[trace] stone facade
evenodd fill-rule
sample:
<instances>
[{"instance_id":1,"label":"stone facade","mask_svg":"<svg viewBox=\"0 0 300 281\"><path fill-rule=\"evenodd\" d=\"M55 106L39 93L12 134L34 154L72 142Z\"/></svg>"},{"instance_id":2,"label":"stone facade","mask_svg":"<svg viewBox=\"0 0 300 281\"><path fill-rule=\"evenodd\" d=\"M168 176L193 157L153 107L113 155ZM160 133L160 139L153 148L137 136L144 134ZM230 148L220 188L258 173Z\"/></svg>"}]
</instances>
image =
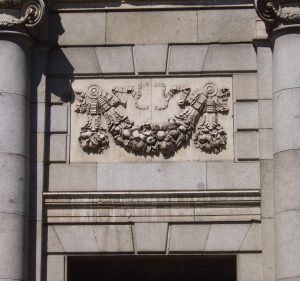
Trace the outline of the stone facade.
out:
<instances>
[{"instance_id":1,"label":"stone facade","mask_svg":"<svg viewBox=\"0 0 300 281\"><path fill-rule=\"evenodd\" d=\"M235 258L236 281L300 281L299 169L300 165L299 83L300 71L298 60L300 53L300 2L271 0L203 1L86 1L0 0L0 222L0 280L45 281L74 281L68 276L71 257L114 256L143 257L150 254L156 257L212 256L216 258L226 256Z\"/></svg>"}]
</instances>

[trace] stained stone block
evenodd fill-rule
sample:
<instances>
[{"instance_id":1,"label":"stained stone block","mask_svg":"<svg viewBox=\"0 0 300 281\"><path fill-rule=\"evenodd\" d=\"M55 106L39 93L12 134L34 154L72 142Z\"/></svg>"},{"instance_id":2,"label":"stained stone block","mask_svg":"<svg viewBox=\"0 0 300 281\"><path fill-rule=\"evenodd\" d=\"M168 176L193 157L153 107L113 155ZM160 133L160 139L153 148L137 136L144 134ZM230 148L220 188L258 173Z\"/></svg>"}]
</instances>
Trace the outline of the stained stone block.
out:
<instances>
[{"instance_id":1,"label":"stained stone block","mask_svg":"<svg viewBox=\"0 0 300 281\"><path fill-rule=\"evenodd\" d=\"M258 162L239 163L221 162L214 163L207 163L207 188L210 189L260 189L260 174L259 167L260 167Z\"/></svg>"},{"instance_id":2,"label":"stained stone block","mask_svg":"<svg viewBox=\"0 0 300 281\"><path fill-rule=\"evenodd\" d=\"M236 133L236 146L237 152L236 150L237 159L240 160L249 160L258 159L259 157L259 133L257 132L240 132Z\"/></svg>"},{"instance_id":3,"label":"stained stone block","mask_svg":"<svg viewBox=\"0 0 300 281\"><path fill-rule=\"evenodd\" d=\"M272 51L270 46L265 46L263 47L257 47L257 62L258 90L258 95L260 99L272 99Z\"/></svg>"},{"instance_id":4,"label":"stained stone block","mask_svg":"<svg viewBox=\"0 0 300 281\"><path fill-rule=\"evenodd\" d=\"M168 225L167 223L135 223L134 227L135 227L136 244L136 248L138 252L165 252L166 250L167 239Z\"/></svg>"},{"instance_id":5,"label":"stained stone block","mask_svg":"<svg viewBox=\"0 0 300 281\"><path fill-rule=\"evenodd\" d=\"M207 55L204 64L203 71L253 71L257 69L256 54L254 48L252 44L230 44L226 45L209 45Z\"/></svg>"},{"instance_id":6,"label":"stained stone block","mask_svg":"<svg viewBox=\"0 0 300 281\"><path fill-rule=\"evenodd\" d=\"M206 167L205 163L197 162L159 162L155 163L145 163L141 164L137 163L97 163L97 190L102 191L136 190L202 190L206 188ZM116 171L118 172L116 176Z\"/></svg>"},{"instance_id":7,"label":"stained stone block","mask_svg":"<svg viewBox=\"0 0 300 281\"><path fill-rule=\"evenodd\" d=\"M153 44L174 43L197 42L197 11L138 11L129 13L119 12L108 12L107 15L106 40L106 44Z\"/></svg>"},{"instance_id":8,"label":"stained stone block","mask_svg":"<svg viewBox=\"0 0 300 281\"><path fill-rule=\"evenodd\" d=\"M272 100L260 100L258 101L259 119L259 128L272 128L273 126L272 122L273 123Z\"/></svg>"},{"instance_id":9,"label":"stained stone block","mask_svg":"<svg viewBox=\"0 0 300 281\"><path fill-rule=\"evenodd\" d=\"M97 56L94 48L90 47L72 47L68 48L58 48L52 49L49 53L49 59L48 74L53 75L62 75L85 74L97 74L101 73L101 71L98 62Z\"/></svg>"},{"instance_id":10,"label":"stained stone block","mask_svg":"<svg viewBox=\"0 0 300 281\"><path fill-rule=\"evenodd\" d=\"M261 174L261 209L262 217L265 218L270 218L274 217L274 197L273 176L273 161L271 160L260 160L261 166L260 168L261 170L260 176Z\"/></svg>"},{"instance_id":11,"label":"stained stone block","mask_svg":"<svg viewBox=\"0 0 300 281\"><path fill-rule=\"evenodd\" d=\"M64 249L67 253L84 252L99 252L98 244L97 243L96 238L91 225L54 225L54 229Z\"/></svg>"},{"instance_id":12,"label":"stained stone block","mask_svg":"<svg viewBox=\"0 0 300 281\"><path fill-rule=\"evenodd\" d=\"M233 75L233 93L235 97L236 100L257 100L257 74L255 73L250 73L248 74L237 74Z\"/></svg>"},{"instance_id":13,"label":"stained stone block","mask_svg":"<svg viewBox=\"0 0 300 281\"><path fill-rule=\"evenodd\" d=\"M174 45L170 46L168 71L171 73L184 73L201 72L202 70L205 59L207 53L208 47L207 45Z\"/></svg>"},{"instance_id":14,"label":"stained stone block","mask_svg":"<svg viewBox=\"0 0 300 281\"><path fill-rule=\"evenodd\" d=\"M122 74L134 74L134 67L132 50L132 46L118 46L116 47L101 47L95 48L100 67L102 73L106 73L115 74L115 73Z\"/></svg>"},{"instance_id":15,"label":"stained stone block","mask_svg":"<svg viewBox=\"0 0 300 281\"><path fill-rule=\"evenodd\" d=\"M65 265L64 256L60 255L48 255L47 258L47 280L45 281L64 281L65 279L65 270L64 272Z\"/></svg>"},{"instance_id":16,"label":"stained stone block","mask_svg":"<svg viewBox=\"0 0 300 281\"><path fill-rule=\"evenodd\" d=\"M205 246L205 251L237 251L239 250L246 235L249 229L250 225L248 224L213 224L210 229Z\"/></svg>"},{"instance_id":17,"label":"stained stone block","mask_svg":"<svg viewBox=\"0 0 300 281\"><path fill-rule=\"evenodd\" d=\"M49 191L96 191L96 164L73 164L69 165L63 164L50 164L49 167Z\"/></svg>"},{"instance_id":18,"label":"stained stone block","mask_svg":"<svg viewBox=\"0 0 300 281\"><path fill-rule=\"evenodd\" d=\"M49 161L52 162L66 162L67 158L67 137L66 135L56 134L50 136L50 142L49 157Z\"/></svg>"},{"instance_id":19,"label":"stained stone block","mask_svg":"<svg viewBox=\"0 0 300 281\"><path fill-rule=\"evenodd\" d=\"M135 48L135 56L137 65L137 69L138 73L165 73L166 71L167 60L168 46L167 44L154 44L150 45L136 45Z\"/></svg>"},{"instance_id":20,"label":"stained stone block","mask_svg":"<svg viewBox=\"0 0 300 281\"><path fill-rule=\"evenodd\" d=\"M292 149L296 149L300 148L300 142L299 144L300 134L300 120L299 116L300 100L300 89L287 89L274 94L274 105L273 109L274 115L274 123L275 125L273 130L274 146L274 153L286 150Z\"/></svg>"},{"instance_id":21,"label":"stained stone block","mask_svg":"<svg viewBox=\"0 0 300 281\"><path fill-rule=\"evenodd\" d=\"M53 105L52 107L51 105L50 116L50 130L51 132L62 133L67 133L68 131L68 106L58 105Z\"/></svg>"},{"instance_id":22,"label":"stained stone block","mask_svg":"<svg viewBox=\"0 0 300 281\"><path fill-rule=\"evenodd\" d=\"M258 103L256 102L239 102L235 104L235 111L236 115L235 118L236 128L237 130L250 129L257 129L258 127Z\"/></svg>"},{"instance_id":23,"label":"stained stone block","mask_svg":"<svg viewBox=\"0 0 300 281\"><path fill-rule=\"evenodd\" d=\"M171 226L170 239L169 252L184 252L203 251L207 240L208 235L211 225L207 224L203 224L199 225L196 224L192 225L177 225L175 224Z\"/></svg>"},{"instance_id":24,"label":"stained stone block","mask_svg":"<svg viewBox=\"0 0 300 281\"><path fill-rule=\"evenodd\" d=\"M96 13L77 13L49 13L49 38L52 43L57 43L60 45L90 45L105 44L105 28L106 14L98 12Z\"/></svg>"},{"instance_id":25,"label":"stained stone block","mask_svg":"<svg viewBox=\"0 0 300 281\"><path fill-rule=\"evenodd\" d=\"M101 252L133 252L133 245L131 225L92 225L92 229L97 241L99 250Z\"/></svg>"},{"instance_id":26,"label":"stained stone block","mask_svg":"<svg viewBox=\"0 0 300 281\"><path fill-rule=\"evenodd\" d=\"M66 103L71 101L71 91L72 93L71 83L70 79L66 78L48 78L47 83L47 92L48 100L52 103Z\"/></svg>"},{"instance_id":27,"label":"stained stone block","mask_svg":"<svg viewBox=\"0 0 300 281\"><path fill-rule=\"evenodd\" d=\"M234 9L206 10L206 9L198 11L198 42L252 42L255 35L255 24L257 15L253 9L245 10L247 9Z\"/></svg>"},{"instance_id":28,"label":"stained stone block","mask_svg":"<svg viewBox=\"0 0 300 281\"><path fill-rule=\"evenodd\" d=\"M237 257L237 280L240 281L263 281L262 268L262 255L260 254L248 253L250 254L238 254Z\"/></svg>"},{"instance_id":29,"label":"stained stone block","mask_svg":"<svg viewBox=\"0 0 300 281\"><path fill-rule=\"evenodd\" d=\"M260 159L272 159L273 157L273 133L272 129L260 129L259 132L260 153Z\"/></svg>"}]
</instances>

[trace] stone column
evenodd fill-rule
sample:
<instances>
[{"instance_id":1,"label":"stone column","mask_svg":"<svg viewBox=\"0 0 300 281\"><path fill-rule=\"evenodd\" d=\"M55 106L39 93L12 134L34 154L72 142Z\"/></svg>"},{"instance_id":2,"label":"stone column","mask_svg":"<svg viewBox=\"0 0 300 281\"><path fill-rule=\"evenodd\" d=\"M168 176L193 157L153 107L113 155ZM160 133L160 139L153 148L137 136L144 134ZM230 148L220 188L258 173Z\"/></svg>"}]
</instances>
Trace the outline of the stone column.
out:
<instances>
[{"instance_id":1,"label":"stone column","mask_svg":"<svg viewBox=\"0 0 300 281\"><path fill-rule=\"evenodd\" d=\"M284 1L282 4L275 0L258 0L256 5L259 16L265 21L268 32L273 45L273 143L274 147L273 152L274 169L275 213L275 244L276 266L276 280L285 281L295 281L300 280L300 1Z\"/></svg>"},{"instance_id":2,"label":"stone column","mask_svg":"<svg viewBox=\"0 0 300 281\"><path fill-rule=\"evenodd\" d=\"M15 280L27 280L27 253L28 247L27 243L28 215L29 172L30 166L30 94L29 90L30 84L30 49L33 42L29 31L40 22L44 12L43 3L31 1L26 3L21 1L0 0L0 280L10 281Z\"/></svg>"}]
</instances>

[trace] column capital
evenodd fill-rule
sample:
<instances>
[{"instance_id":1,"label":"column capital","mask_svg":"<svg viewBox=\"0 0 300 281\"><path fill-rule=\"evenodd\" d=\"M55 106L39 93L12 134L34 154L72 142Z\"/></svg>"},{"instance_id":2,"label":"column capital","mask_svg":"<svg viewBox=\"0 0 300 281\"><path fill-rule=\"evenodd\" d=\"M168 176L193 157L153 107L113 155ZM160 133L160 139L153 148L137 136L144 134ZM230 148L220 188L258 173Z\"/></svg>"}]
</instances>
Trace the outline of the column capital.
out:
<instances>
[{"instance_id":1,"label":"column capital","mask_svg":"<svg viewBox=\"0 0 300 281\"><path fill-rule=\"evenodd\" d=\"M265 22L268 32L278 28L290 26L295 25L300 25L300 0L254 0L256 9L258 16Z\"/></svg>"},{"instance_id":2,"label":"column capital","mask_svg":"<svg viewBox=\"0 0 300 281\"><path fill-rule=\"evenodd\" d=\"M45 4L44 0L0 0L0 31L2 30L9 31L14 30L21 31L28 30L32 29L40 24L43 20L45 16Z\"/></svg>"}]
</instances>

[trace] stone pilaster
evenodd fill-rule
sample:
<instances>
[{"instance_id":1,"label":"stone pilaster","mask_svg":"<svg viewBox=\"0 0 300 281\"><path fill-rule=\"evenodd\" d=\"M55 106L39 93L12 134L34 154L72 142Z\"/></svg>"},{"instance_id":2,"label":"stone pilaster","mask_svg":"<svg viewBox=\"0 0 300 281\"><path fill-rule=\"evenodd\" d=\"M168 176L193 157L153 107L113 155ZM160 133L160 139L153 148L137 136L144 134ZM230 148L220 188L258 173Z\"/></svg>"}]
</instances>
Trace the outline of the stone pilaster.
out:
<instances>
[{"instance_id":1,"label":"stone pilaster","mask_svg":"<svg viewBox=\"0 0 300 281\"><path fill-rule=\"evenodd\" d=\"M275 239L276 261L276 280L292 281L300 280L300 192L300 175L299 171L300 165L300 66L299 62L300 54L300 1L257 0L256 4L258 15L265 21L268 32L273 45L273 140L274 181L275 201Z\"/></svg>"},{"instance_id":2,"label":"stone pilaster","mask_svg":"<svg viewBox=\"0 0 300 281\"><path fill-rule=\"evenodd\" d=\"M32 44L31 30L43 19L44 9L44 2L32 1L27 2L19 0L12 1L6 0L0 0L0 175L0 254L0 280L27 280L27 246L28 212L29 175L30 167L30 151L29 147L30 137L30 59L30 51Z\"/></svg>"}]
</instances>

